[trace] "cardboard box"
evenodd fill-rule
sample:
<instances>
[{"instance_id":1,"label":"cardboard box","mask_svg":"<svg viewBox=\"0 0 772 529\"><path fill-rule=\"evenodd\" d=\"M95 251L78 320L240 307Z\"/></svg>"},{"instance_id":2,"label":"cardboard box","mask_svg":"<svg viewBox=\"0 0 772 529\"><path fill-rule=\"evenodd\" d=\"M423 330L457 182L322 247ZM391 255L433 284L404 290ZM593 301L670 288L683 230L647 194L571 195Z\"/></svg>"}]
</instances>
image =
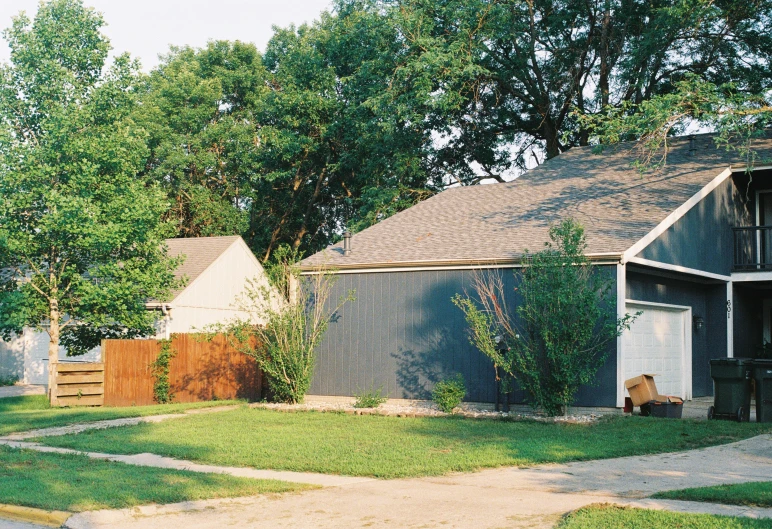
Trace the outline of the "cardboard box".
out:
<instances>
[{"instance_id":1,"label":"cardboard box","mask_svg":"<svg viewBox=\"0 0 772 529\"><path fill-rule=\"evenodd\" d=\"M639 406L644 405L655 399L659 396L654 379L655 374L643 374L639 376L634 377L625 381L625 386L629 394L634 406Z\"/></svg>"}]
</instances>

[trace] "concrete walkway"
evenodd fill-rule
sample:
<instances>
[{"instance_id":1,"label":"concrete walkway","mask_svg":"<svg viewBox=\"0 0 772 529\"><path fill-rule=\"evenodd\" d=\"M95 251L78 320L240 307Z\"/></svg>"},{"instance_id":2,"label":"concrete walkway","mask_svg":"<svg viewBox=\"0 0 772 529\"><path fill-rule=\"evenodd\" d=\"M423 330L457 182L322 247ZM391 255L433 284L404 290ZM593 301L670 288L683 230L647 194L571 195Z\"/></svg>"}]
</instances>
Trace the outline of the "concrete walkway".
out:
<instances>
[{"instance_id":1,"label":"concrete walkway","mask_svg":"<svg viewBox=\"0 0 772 529\"><path fill-rule=\"evenodd\" d=\"M42 452L66 454L80 454L91 458L123 463L133 465L195 472L224 474L255 479L271 479L333 487L364 482L374 480L371 478L342 476L330 474L321 474L286 471L266 470L238 467L228 467L193 463L189 461L160 456L148 453L132 455L120 455L92 452L84 452L78 450L47 446L36 443L11 440L7 438L0 438L0 444L13 448L26 449Z\"/></svg>"},{"instance_id":2,"label":"concrete walkway","mask_svg":"<svg viewBox=\"0 0 772 529\"><path fill-rule=\"evenodd\" d=\"M11 386L4 386L0 387L0 398L33 395L46 395L46 387L39 385L28 385L18 384Z\"/></svg>"},{"instance_id":3,"label":"concrete walkway","mask_svg":"<svg viewBox=\"0 0 772 529\"><path fill-rule=\"evenodd\" d=\"M766 435L733 444L680 453L521 468L506 468L440 477L385 481L363 479L303 493L223 500L213 500L111 511L99 511L75 515L66 524L73 529L179 527L194 529L227 527L270 528L314 527L322 529L372 527L515 528L552 528L566 512L592 503L607 502L634 506L692 512L760 517L772 517L772 509L757 509L690 502L641 499L656 491L717 484L772 480L772 436Z\"/></svg>"},{"instance_id":4,"label":"concrete walkway","mask_svg":"<svg viewBox=\"0 0 772 529\"><path fill-rule=\"evenodd\" d=\"M0 442L7 441L20 441L33 438L77 434L88 430L103 429L115 427L136 425L142 423L154 423L181 418L192 415L223 412L238 409L241 405L226 405L184 410L178 413L154 415L113 419L72 424L66 426L45 428L14 433L0 437Z\"/></svg>"},{"instance_id":5,"label":"concrete walkway","mask_svg":"<svg viewBox=\"0 0 772 529\"><path fill-rule=\"evenodd\" d=\"M772 510L689 502L646 499L655 491L751 481L772 481L772 435L765 435L732 444L685 452L522 468L509 467L433 478L390 480L206 465L149 454L128 456L86 452L89 457L137 465L316 484L327 488L306 492L222 500L211 500L76 514L65 525L73 529L182 527L197 529L226 527L267 528L313 527L323 529L371 527L516 528L523 527L552 528L565 513L589 504L602 502L679 511L772 518ZM181 418L187 414L164 415L104 421L14 434L0 439L0 444L48 452L82 453L74 450L45 446L24 441L29 438L80 432L85 430ZM207 413L229 409L233 406L192 410L187 413Z\"/></svg>"}]
</instances>

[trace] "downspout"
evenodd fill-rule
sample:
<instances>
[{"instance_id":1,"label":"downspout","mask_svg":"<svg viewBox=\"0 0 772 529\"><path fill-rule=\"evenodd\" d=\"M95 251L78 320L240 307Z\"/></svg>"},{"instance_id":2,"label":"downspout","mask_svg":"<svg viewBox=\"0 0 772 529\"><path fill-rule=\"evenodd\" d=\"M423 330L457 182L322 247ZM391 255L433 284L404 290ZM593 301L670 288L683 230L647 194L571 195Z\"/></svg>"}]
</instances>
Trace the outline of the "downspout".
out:
<instances>
[{"instance_id":1,"label":"downspout","mask_svg":"<svg viewBox=\"0 0 772 529\"><path fill-rule=\"evenodd\" d=\"M163 315L164 327L164 339L169 340L170 338L170 319L171 321L170 313L170 309L167 303L161 303L161 310Z\"/></svg>"}]
</instances>

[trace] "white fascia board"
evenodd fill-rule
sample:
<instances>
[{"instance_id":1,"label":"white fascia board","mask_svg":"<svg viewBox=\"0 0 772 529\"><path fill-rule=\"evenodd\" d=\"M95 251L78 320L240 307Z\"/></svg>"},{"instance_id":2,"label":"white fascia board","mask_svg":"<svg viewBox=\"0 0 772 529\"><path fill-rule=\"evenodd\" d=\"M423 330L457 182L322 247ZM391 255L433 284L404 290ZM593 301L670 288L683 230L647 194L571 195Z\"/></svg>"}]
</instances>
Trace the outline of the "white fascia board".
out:
<instances>
[{"instance_id":1,"label":"white fascia board","mask_svg":"<svg viewBox=\"0 0 772 529\"><path fill-rule=\"evenodd\" d=\"M653 268L682 273L697 276L724 281L732 281L732 276L723 275L671 264L635 257L628 259L627 263L636 264Z\"/></svg>"},{"instance_id":2,"label":"white fascia board","mask_svg":"<svg viewBox=\"0 0 772 529\"><path fill-rule=\"evenodd\" d=\"M619 408L624 407L625 394L624 377L624 364L625 360L624 347L624 338L621 333L617 338L616 344L617 348L616 354L617 368L617 385L616 406ZM617 306L617 319L625 318L626 310L626 265L619 263L616 265L617 277L616 290Z\"/></svg>"},{"instance_id":3,"label":"white fascia board","mask_svg":"<svg viewBox=\"0 0 772 529\"><path fill-rule=\"evenodd\" d=\"M726 288L727 325L727 356L731 358L734 356L734 349L733 344L734 340L733 323L733 313L734 309L733 294L733 284L731 281L727 283Z\"/></svg>"},{"instance_id":4,"label":"white fascia board","mask_svg":"<svg viewBox=\"0 0 772 529\"><path fill-rule=\"evenodd\" d=\"M735 173L741 173L749 170L748 166L732 166L730 165L709 183L673 212L667 217L657 226L630 248L623 253L622 262L627 262L634 257L650 244L676 222L724 181L730 176ZM762 165L749 168L752 171L759 171L772 169L772 165Z\"/></svg>"},{"instance_id":5,"label":"white fascia board","mask_svg":"<svg viewBox=\"0 0 772 529\"><path fill-rule=\"evenodd\" d=\"M623 253L622 262L625 263L634 257L661 235L714 190L734 172L738 172L745 169L734 169L730 166L723 171L710 182L675 210L646 235Z\"/></svg>"},{"instance_id":6,"label":"white fascia board","mask_svg":"<svg viewBox=\"0 0 772 529\"><path fill-rule=\"evenodd\" d=\"M433 265L429 262L412 264L401 264L395 263L394 266L364 265L360 267L343 268L329 267L307 268L301 271L301 275L316 275L322 273L345 274L353 274L387 272L428 271L461 270L504 269L514 269L523 267L521 261L509 261L505 262L492 260L485 262L473 262L466 264L462 263L445 265L441 264ZM586 255L592 265L615 265L620 262L621 254L617 252L610 252L606 253L595 253Z\"/></svg>"},{"instance_id":7,"label":"white fascia board","mask_svg":"<svg viewBox=\"0 0 772 529\"><path fill-rule=\"evenodd\" d=\"M772 271L758 271L754 272L733 272L730 279L734 282L742 282L765 281L772 281Z\"/></svg>"}]
</instances>

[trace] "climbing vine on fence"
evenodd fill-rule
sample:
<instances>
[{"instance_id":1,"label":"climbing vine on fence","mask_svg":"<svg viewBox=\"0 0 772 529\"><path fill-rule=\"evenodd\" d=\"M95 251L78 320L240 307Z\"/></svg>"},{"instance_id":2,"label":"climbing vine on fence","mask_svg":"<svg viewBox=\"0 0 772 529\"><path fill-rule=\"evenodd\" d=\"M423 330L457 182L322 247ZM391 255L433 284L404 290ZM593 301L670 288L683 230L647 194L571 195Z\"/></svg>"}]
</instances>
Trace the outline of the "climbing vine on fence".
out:
<instances>
[{"instance_id":1,"label":"climbing vine on fence","mask_svg":"<svg viewBox=\"0 0 772 529\"><path fill-rule=\"evenodd\" d=\"M170 377L170 364L171 360L176 354L176 350L172 347L170 339L159 340L161 347L159 354L156 360L150 364L152 374L155 380L153 391L154 391L154 399L160 404L171 403L175 395L171 392Z\"/></svg>"}]
</instances>

